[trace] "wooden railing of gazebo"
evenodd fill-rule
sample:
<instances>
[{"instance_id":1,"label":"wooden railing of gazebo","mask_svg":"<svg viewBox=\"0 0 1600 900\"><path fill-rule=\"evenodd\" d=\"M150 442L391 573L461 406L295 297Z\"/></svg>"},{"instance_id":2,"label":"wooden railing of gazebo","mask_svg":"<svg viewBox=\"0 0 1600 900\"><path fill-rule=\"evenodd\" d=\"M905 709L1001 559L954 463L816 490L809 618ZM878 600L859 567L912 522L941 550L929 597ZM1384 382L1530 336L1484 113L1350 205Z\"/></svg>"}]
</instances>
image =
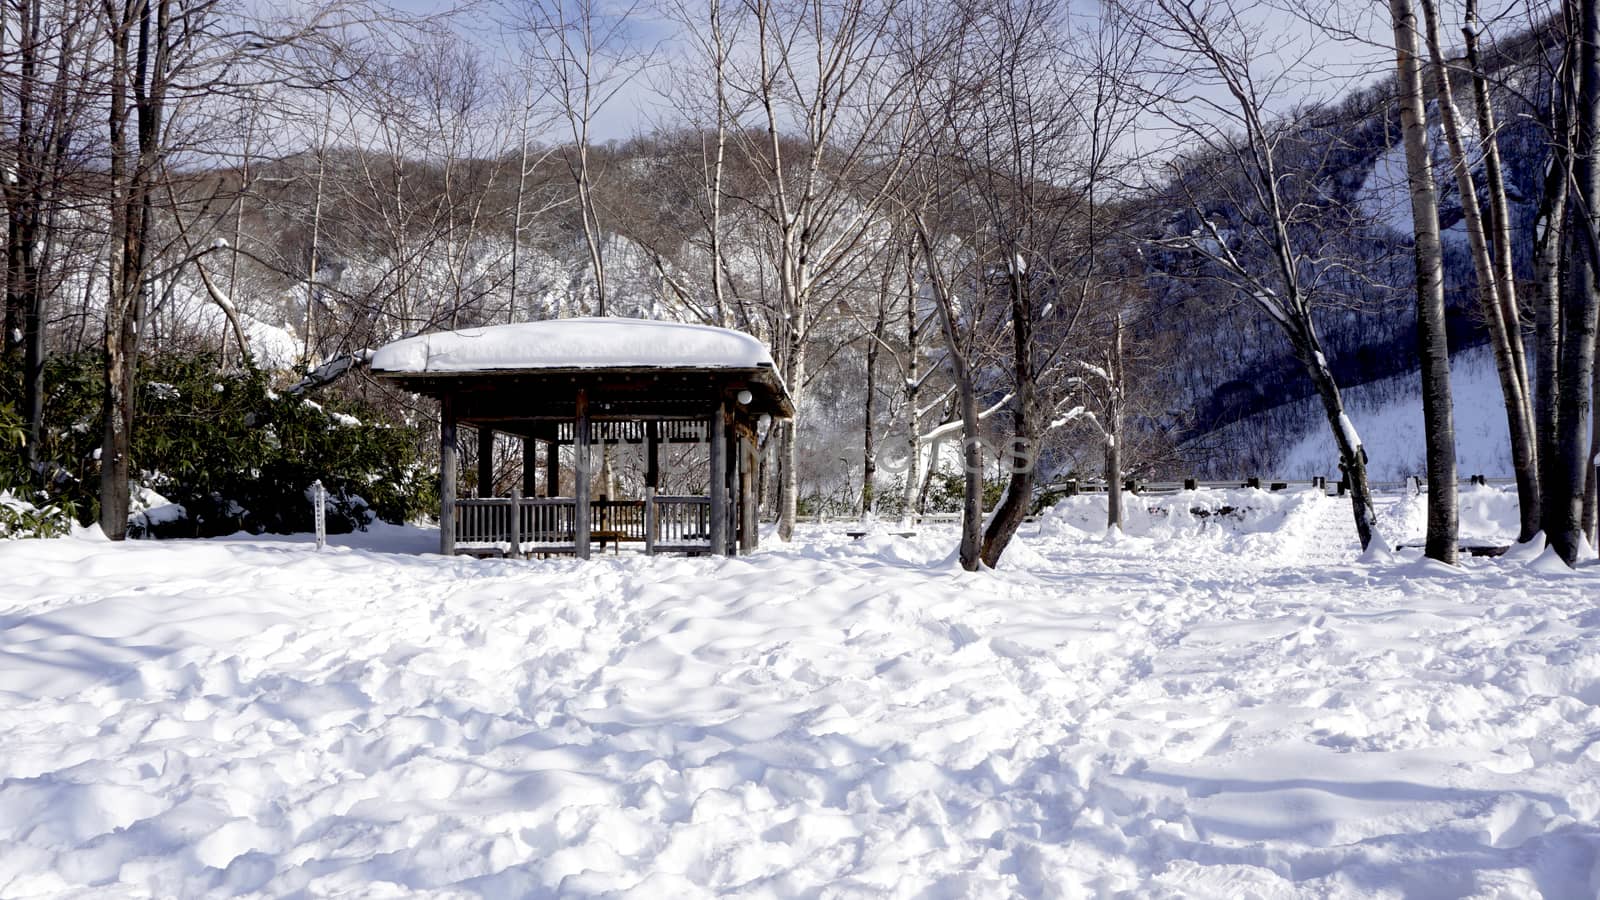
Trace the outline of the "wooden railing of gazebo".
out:
<instances>
[{"instance_id":1,"label":"wooden railing of gazebo","mask_svg":"<svg viewBox=\"0 0 1600 900\"><path fill-rule=\"evenodd\" d=\"M488 554L568 553L577 551L576 499L525 497L514 495L509 497L465 498L455 500L455 546L462 552ZM708 552L711 548L711 499L706 496L656 496L643 500L594 500L590 502L590 542L617 547L625 543L638 543L647 552Z\"/></svg>"}]
</instances>

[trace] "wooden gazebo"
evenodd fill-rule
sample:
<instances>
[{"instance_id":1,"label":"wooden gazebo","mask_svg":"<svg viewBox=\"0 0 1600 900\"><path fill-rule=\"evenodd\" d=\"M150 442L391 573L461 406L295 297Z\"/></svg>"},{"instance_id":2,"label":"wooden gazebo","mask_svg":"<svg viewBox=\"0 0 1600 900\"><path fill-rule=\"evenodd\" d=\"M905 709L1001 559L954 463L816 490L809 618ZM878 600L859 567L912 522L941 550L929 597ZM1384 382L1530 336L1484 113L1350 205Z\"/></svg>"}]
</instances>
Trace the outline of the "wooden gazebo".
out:
<instances>
[{"instance_id":1,"label":"wooden gazebo","mask_svg":"<svg viewBox=\"0 0 1600 900\"><path fill-rule=\"evenodd\" d=\"M605 318L552 320L425 334L392 343L378 350L371 363L374 374L440 403L440 552L478 555L568 553L587 559L592 545L635 543L645 552L734 554L757 547L759 524L755 486L757 425L763 417L790 419L795 411L765 345L749 335L723 328L631 319ZM636 443L646 449L645 496L635 499L591 498L592 447ZM709 491L704 495L660 495L660 446L677 443L707 444ZM522 438L522 489L490 497L495 482L493 445L496 432ZM479 429L478 497L458 497L458 431L463 426ZM562 494L560 447L572 447L571 495ZM541 447L546 475L542 497L536 489Z\"/></svg>"}]
</instances>

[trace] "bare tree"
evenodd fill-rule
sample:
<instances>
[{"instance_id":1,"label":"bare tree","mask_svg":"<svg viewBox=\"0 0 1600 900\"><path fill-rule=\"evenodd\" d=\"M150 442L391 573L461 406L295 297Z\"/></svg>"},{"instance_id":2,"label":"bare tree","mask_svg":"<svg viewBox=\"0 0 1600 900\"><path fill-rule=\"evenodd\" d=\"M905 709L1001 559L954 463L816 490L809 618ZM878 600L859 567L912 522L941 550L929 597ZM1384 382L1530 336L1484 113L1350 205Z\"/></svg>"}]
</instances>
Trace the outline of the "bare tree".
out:
<instances>
[{"instance_id":1,"label":"bare tree","mask_svg":"<svg viewBox=\"0 0 1600 900\"><path fill-rule=\"evenodd\" d=\"M705 0L702 4L685 0L666 0L665 6L672 19L682 28L690 48L689 61L679 72L670 99L677 112L699 133L700 157L697 174L700 222L706 237L708 311L701 313L713 324L726 327L737 319L739 327L752 327L747 315L735 317L729 293L732 279L727 267L725 204L730 134L749 110L730 106L729 79L733 52L741 38L743 20L726 0Z\"/></svg>"},{"instance_id":2,"label":"bare tree","mask_svg":"<svg viewBox=\"0 0 1600 900\"><path fill-rule=\"evenodd\" d=\"M608 311L607 276L604 256L606 235L595 190L599 172L595 171L592 132L596 118L637 75L652 64L653 52L639 46L631 30L639 2L618 8L592 0L548 3L537 0L505 0L504 4L511 27L522 37L522 60L525 76L540 84L557 114L566 122L571 142L561 153L574 186L594 284L594 314L604 316Z\"/></svg>"},{"instance_id":3,"label":"bare tree","mask_svg":"<svg viewBox=\"0 0 1600 900\"><path fill-rule=\"evenodd\" d=\"M68 263L58 255L63 246L61 213L73 203L71 183L81 177L81 154L89 129L90 85L99 68L93 54L96 25L93 5L84 1L56 4L25 0L10 5L16 19L5 28L14 38L14 51L2 60L0 106L9 110L6 177L0 180L0 194L6 213L5 306L4 353L10 363L21 357L23 417L26 424L25 459L36 469L42 464L46 324L61 269Z\"/></svg>"},{"instance_id":4,"label":"bare tree","mask_svg":"<svg viewBox=\"0 0 1600 900\"><path fill-rule=\"evenodd\" d=\"M1076 402L1069 372L1090 364L1078 354L1083 324L1104 308L1117 321L1117 276L1104 270L1111 243L1123 240L1102 207L1135 164L1123 150L1141 114L1137 65L1147 51L1145 36L1114 10L1073 31L1052 19L1054 6L1023 1L1003 13L993 13L1003 43L984 52L999 65L1000 105L1011 124L986 131L1006 135L999 155L989 140L967 158L983 162L972 174L990 217L988 225L1007 254L1004 266L1010 302L1013 407L1011 411L1013 460L1005 494L985 530L983 556L987 565L996 565L1032 505L1038 465L1048 434L1071 420L1061 412ZM1115 349L1107 358L1115 456L1121 453L1121 326L1114 327ZM994 172L1004 172L1004 189L995 191ZM1043 68L1055 76L1042 80L1034 70ZM997 204L996 195L1011 199Z\"/></svg>"},{"instance_id":5,"label":"bare tree","mask_svg":"<svg viewBox=\"0 0 1600 900\"><path fill-rule=\"evenodd\" d=\"M191 127L203 118L207 104L221 102L264 79L278 80L281 75L272 64L285 48L321 38L325 23L340 16L338 7L315 10L308 21L244 19L218 0L124 0L102 4L97 51L106 62L103 105L107 118L106 198L109 209L110 260L105 307L105 368L99 523L109 538L122 540L127 530L137 368L147 304L161 250L155 219L164 181L173 177L172 156L177 150L196 155L203 149Z\"/></svg>"},{"instance_id":6,"label":"bare tree","mask_svg":"<svg viewBox=\"0 0 1600 900\"><path fill-rule=\"evenodd\" d=\"M896 112L905 105L906 75L894 58L890 39L901 0L745 0L753 58L743 70L729 72L729 108L752 108L756 127L732 132L739 152L761 181L761 197L749 198L771 229L772 270L778 283L771 316L776 354L788 388L800 408L810 379L810 337L839 288L854 280L849 266L861 256L863 241L893 189L905 146L904 119ZM798 499L798 420L780 428L778 532L785 541L792 535Z\"/></svg>"},{"instance_id":7,"label":"bare tree","mask_svg":"<svg viewBox=\"0 0 1600 900\"><path fill-rule=\"evenodd\" d=\"M1099 438L1103 454L1102 476L1106 486L1107 498L1107 528L1120 531L1123 527L1123 489L1126 387L1122 313L1116 310L1112 315L1109 338L1098 364L1079 361L1084 373L1076 379L1082 385L1080 393L1095 403L1098 413L1079 405L1068 411L1065 418L1087 421Z\"/></svg>"},{"instance_id":8,"label":"bare tree","mask_svg":"<svg viewBox=\"0 0 1600 900\"><path fill-rule=\"evenodd\" d=\"M1162 243L1196 254L1212 277L1229 285L1272 320L1315 389L1340 456L1340 469L1350 489L1354 522L1362 548L1381 541L1366 472L1367 453L1345 407L1313 314L1330 287L1323 276L1343 268L1327 238L1350 216L1315 186L1315 164L1310 175L1286 167L1281 154L1319 145L1329 151L1326 135L1306 134L1306 123L1272 108L1289 81L1288 70L1266 71L1274 49L1237 6L1225 1L1200 7L1175 0L1153 0L1132 11L1154 43L1164 49L1178 69L1177 84L1160 79L1161 94L1151 97L1183 138L1204 148L1175 169L1173 183L1191 211L1187 232L1168 236ZM1207 164L1213 173L1204 183L1205 194L1196 193L1191 181Z\"/></svg>"},{"instance_id":9,"label":"bare tree","mask_svg":"<svg viewBox=\"0 0 1600 900\"><path fill-rule=\"evenodd\" d=\"M968 571L977 571L982 565L982 520L983 462L981 457L980 418L973 366L958 323L957 306L935 237L919 211L913 217L929 284L945 341L946 363L959 400L963 455L964 483L961 534L958 552L959 563Z\"/></svg>"}]
</instances>

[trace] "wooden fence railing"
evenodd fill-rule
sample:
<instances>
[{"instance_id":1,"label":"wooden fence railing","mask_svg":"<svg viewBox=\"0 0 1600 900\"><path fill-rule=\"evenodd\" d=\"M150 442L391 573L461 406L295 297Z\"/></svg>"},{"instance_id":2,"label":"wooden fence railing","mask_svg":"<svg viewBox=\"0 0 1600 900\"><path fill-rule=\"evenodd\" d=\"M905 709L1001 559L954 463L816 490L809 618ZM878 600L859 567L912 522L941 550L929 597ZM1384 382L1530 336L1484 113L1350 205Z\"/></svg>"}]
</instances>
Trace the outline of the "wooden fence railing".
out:
<instances>
[{"instance_id":1,"label":"wooden fence railing","mask_svg":"<svg viewBox=\"0 0 1600 900\"><path fill-rule=\"evenodd\" d=\"M1143 494L1161 494L1198 489L1229 489L1254 488L1275 491L1294 489L1323 488L1330 494L1345 494L1345 487L1340 481L1321 478L1305 480L1278 480L1255 478L1238 480L1207 480L1187 479L1180 481L1145 481L1141 479L1127 479L1123 486L1125 491ZM1070 495L1077 493L1103 493L1107 490L1104 482L1067 480L1053 483L1043 488L1044 492ZM1411 478L1400 481L1369 481L1369 488L1376 493L1426 490L1426 479ZM1461 485L1515 485L1515 479L1474 475L1460 481Z\"/></svg>"},{"instance_id":2,"label":"wooden fence railing","mask_svg":"<svg viewBox=\"0 0 1600 900\"><path fill-rule=\"evenodd\" d=\"M663 551L708 551L711 546L711 505L709 497L695 496L658 496L653 498L650 510L653 528L646 530L653 537L647 544L648 552Z\"/></svg>"},{"instance_id":3,"label":"wooden fence railing","mask_svg":"<svg viewBox=\"0 0 1600 900\"><path fill-rule=\"evenodd\" d=\"M496 549L502 552L511 552L514 544L518 553L561 551L570 551L575 545L576 523L576 501L570 498L497 498L465 498L456 500L456 547L470 552Z\"/></svg>"},{"instance_id":4,"label":"wooden fence railing","mask_svg":"<svg viewBox=\"0 0 1600 900\"><path fill-rule=\"evenodd\" d=\"M456 502L456 546L460 552L482 554L517 554L574 552L576 545L576 501L571 498L530 498L526 497L459 498ZM651 500L593 500L590 505L590 539L601 546L641 543L646 551L701 552L710 550L710 498L697 496L657 496Z\"/></svg>"},{"instance_id":5,"label":"wooden fence railing","mask_svg":"<svg viewBox=\"0 0 1600 900\"><path fill-rule=\"evenodd\" d=\"M603 547L608 543L616 545L626 542L646 542L646 501L597 500L591 502L591 539Z\"/></svg>"},{"instance_id":6,"label":"wooden fence railing","mask_svg":"<svg viewBox=\"0 0 1600 900\"><path fill-rule=\"evenodd\" d=\"M1323 479L1276 481L1251 478L1242 480L1223 480L1145 481L1134 479L1124 485L1124 492L1140 495L1160 495L1177 493L1184 490L1256 488L1269 491L1322 488L1331 496L1343 495L1345 491L1338 482ZM1107 488L1103 482L1055 482L1040 489L1043 493L1064 496L1076 494L1104 494ZM1372 482L1368 485L1374 493L1427 492L1425 479L1392 482ZM800 524L858 523L862 520L858 514L802 514L795 519ZM961 514L954 512L917 513L909 517L910 524L948 524L961 522ZM1513 478L1474 475L1460 481L1462 486L1481 485L1504 487L1516 485ZM908 518L893 514L880 514L879 521L886 524L904 523ZM1024 521L1034 521L1037 517L1029 515Z\"/></svg>"}]
</instances>

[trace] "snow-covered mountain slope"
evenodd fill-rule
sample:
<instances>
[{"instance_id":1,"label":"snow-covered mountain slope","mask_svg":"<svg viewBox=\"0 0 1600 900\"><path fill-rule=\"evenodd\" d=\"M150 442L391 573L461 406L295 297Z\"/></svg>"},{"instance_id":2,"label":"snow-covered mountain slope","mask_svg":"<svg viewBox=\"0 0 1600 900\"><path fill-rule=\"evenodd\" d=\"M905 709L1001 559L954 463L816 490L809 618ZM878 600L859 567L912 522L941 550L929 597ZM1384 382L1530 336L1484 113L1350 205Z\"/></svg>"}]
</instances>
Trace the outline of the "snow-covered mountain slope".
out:
<instances>
[{"instance_id":1,"label":"snow-covered mountain slope","mask_svg":"<svg viewBox=\"0 0 1600 900\"><path fill-rule=\"evenodd\" d=\"M1349 416L1369 452L1369 477L1377 481L1396 481L1425 474L1425 442L1418 375L1411 373L1343 390ZM1507 478L1512 474L1508 433L1501 392L1490 349L1482 345L1453 355L1451 362L1453 402L1459 470L1463 478L1473 474ZM1338 455L1318 402L1309 399L1298 404L1304 408L1298 433L1285 436L1283 453L1273 471L1276 477L1300 479L1322 474L1336 479Z\"/></svg>"},{"instance_id":2,"label":"snow-covered mountain slope","mask_svg":"<svg viewBox=\"0 0 1600 900\"><path fill-rule=\"evenodd\" d=\"M1312 492L1222 496L1230 512L1195 518L1187 500L1110 541L1075 506L1024 532L998 572L967 574L952 565L953 529L854 540L822 528L748 558L480 561L256 539L192 542L14 541L0 551L0 896L594 896L1153 897L1594 896L1600 889L1600 630L1594 565L1574 573L1548 560L1471 560L1457 571L1412 561L1357 563L1348 505ZM423 530L334 537L420 551L435 539Z\"/></svg>"}]
</instances>

